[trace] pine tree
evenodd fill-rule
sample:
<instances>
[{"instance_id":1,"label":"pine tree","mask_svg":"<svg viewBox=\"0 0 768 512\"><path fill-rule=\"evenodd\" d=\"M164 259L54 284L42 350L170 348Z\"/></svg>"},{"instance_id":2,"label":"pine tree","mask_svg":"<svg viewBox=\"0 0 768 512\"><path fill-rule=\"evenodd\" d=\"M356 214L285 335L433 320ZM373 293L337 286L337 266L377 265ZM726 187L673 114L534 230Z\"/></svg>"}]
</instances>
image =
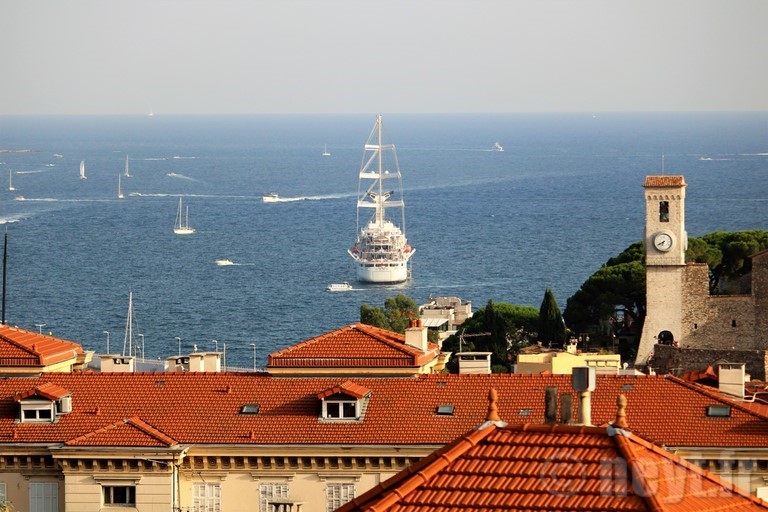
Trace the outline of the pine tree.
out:
<instances>
[{"instance_id":1,"label":"pine tree","mask_svg":"<svg viewBox=\"0 0 768 512\"><path fill-rule=\"evenodd\" d=\"M557 348L562 348L566 340L566 332L563 318L553 293L551 289L547 288L539 311L539 327L538 338L542 345Z\"/></svg>"}]
</instances>

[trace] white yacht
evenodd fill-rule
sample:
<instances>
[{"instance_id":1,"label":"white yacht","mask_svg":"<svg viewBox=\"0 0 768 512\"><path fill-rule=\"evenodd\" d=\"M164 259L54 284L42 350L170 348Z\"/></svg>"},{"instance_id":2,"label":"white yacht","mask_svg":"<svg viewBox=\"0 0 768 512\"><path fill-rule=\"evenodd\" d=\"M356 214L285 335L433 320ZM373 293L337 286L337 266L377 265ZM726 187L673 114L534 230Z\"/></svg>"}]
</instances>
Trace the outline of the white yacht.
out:
<instances>
[{"instance_id":1,"label":"white yacht","mask_svg":"<svg viewBox=\"0 0 768 512\"><path fill-rule=\"evenodd\" d=\"M402 182L394 144L384 144L382 136L382 118L379 114L375 125L364 147L364 153L360 170L357 205L357 238L354 245L347 251L356 263L356 276L358 281L373 283L397 283L405 281L410 277L409 262L415 251L407 242L405 231L405 219ZM399 225L395 224L387 215L387 210L399 210ZM388 191L390 182L394 189ZM372 209L372 216L368 216Z\"/></svg>"},{"instance_id":2,"label":"white yacht","mask_svg":"<svg viewBox=\"0 0 768 512\"><path fill-rule=\"evenodd\" d=\"M326 290L332 292L337 292L350 291L354 288L347 282L342 283L335 283L329 284L326 288Z\"/></svg>"},{"instance_id":3,"label":"white yacht","mask_svg":"<svg viewBox=\"0 0 768 512\"><path fill-rule=\"evenodd\" d=\"M217 266L231 266L236 264L232 261L228 259L217 259L215 262Z\"/></svg>"},{"instance_id":4,"label":"white yacht","mask_svg":"<svg viewBox=\"0 0 768 512\"><path fill-rule=\"evenodd\" d=\"M186 208L186 216L183 215L182 196L180 196L179 205L174 228L174 233L181 235L186 235L195 233L195 228L190 227L188 217L188 205Z\"/></svg>"},{"instance_id":5,"label":"white yacht","mask_svg":"<svg viewBox=\"0 0 768 512\"><path fill-rule=\"evenodd\" d=\"M275 192L271 192L261 197L264 203L265 202L277 202L279 201L279 197L277 193Z\"/></svg>"},{"instance_id":6,"label":"white yacht","mask_svg":"<svg viewBox=\"0 0 768 512\"><path fill-rule=\"evenodd\" d=\"M327 149L327 143L324 147L324 152L323 150L322 156L326 157L330 157L331 155L331 154Z\"/></svg>"}]
</instances>

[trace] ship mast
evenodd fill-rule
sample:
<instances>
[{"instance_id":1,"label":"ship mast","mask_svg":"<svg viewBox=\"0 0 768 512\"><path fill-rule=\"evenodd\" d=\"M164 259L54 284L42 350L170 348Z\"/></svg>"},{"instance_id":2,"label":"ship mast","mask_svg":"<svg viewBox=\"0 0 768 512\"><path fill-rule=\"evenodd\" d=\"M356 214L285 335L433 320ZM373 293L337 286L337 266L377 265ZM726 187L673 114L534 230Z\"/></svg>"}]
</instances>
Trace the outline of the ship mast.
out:
<instances>
[{"instance_id":1,"label":"ship mast","mask_svg":"<svg viewBox=\"0 0 768 512\"><path fill-rule=\"evenodd\" d=\"M383 193L383 178L382 139L382 118L379 114L377 118L378 142L378 194L376 199L377 203L376 210L376 221L379 226L383 226L384 222L384 203L385 199Z\"/></svg>"}]
</instances>

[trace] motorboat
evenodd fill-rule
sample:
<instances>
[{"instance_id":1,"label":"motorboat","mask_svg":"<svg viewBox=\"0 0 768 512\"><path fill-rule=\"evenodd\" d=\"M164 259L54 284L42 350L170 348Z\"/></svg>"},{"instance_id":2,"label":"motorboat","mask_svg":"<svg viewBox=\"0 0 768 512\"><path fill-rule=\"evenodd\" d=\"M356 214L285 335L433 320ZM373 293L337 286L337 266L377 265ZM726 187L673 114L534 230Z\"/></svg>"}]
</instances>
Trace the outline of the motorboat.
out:
<instances>
[{"instance_id":1,"label":"motorboat","mask_svg":"<svg viewBox=\"0 0 768 512\"><path fill-rule=\"evenodd\" d=\"M217 266L229 266L234 265L236 264L232 261L228 259L217 259L215 262Z\"/></svg>"},{"instance_id":2,"label":"motorboat","mask_svg":"<svg viewBox=\"0 0 768 512\"><path fill-rule=\"evenodd\" d=\"M265 202L277 202L279 201L279 197L277 193L275 192L271 192L261 197L264 203Z\"/></svg>"},{"instance_id":3,"label":"motorboat","mask_svg":"<svg viewBox=\"0 0 768 512\"><path fill-rule=\"evenodd\" d=\"M337 283L329 284L326 288L327 291L334 292L339 292L350 291L354 288L347 282L342 283Z\"/></svg>"}]
</instances>

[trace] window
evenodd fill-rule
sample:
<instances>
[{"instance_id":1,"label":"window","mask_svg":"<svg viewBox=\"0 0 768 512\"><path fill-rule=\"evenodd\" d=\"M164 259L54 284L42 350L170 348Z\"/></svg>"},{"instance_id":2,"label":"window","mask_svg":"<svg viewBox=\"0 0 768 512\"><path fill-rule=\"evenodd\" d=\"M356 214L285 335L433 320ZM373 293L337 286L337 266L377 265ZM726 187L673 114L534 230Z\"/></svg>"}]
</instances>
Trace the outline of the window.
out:
<instances>
[{"instance_id":1,"label":"window","mask_svg":"<svg viewBox=\"0 0 768 512\"><path fill-rule=\"evenodd\" d=\"M29 512L58 512L59 508L58 503L58 483L54 482L31 482L29 488L30 503Z\"/></svg>"},{"instance_id":2,"label":"window","mask_svg":"<svg viewBox=\"0 0 768 512\"><path fill-rule=\"evenodd\" d=\"M206 483L194 483L193 490L193 503L192 512L221 512L221 492L220 483Z\"/></svg>"},{"instance_id":3,"label":"window","mask_svg":"<svg viewBox=\"0 0 768 512\"><path fill-rule=\"evenodd\" d=\"M135 486L103 486L103 496L105 505L136 505L136 490Z\"/></svg>"},{"instance_id":4,"label":"window","mask_svg":"<svg viewBox=\"0 0 768 512\"><path fill-rule=\"evenodd\" d=\"M359 411L359 401L353 397L341 393L323 400L323 417L331 419L356 419L360 416Z\"/></svg>"},{"instance_id":5,"label":"window","mask_svg":"<svg viewBox=\"0 0 768 512\"><path fill-rule=\"evenodd\" d=\"M332 512L348 502L355 498L355 483L332 483L327 485L326 490L326 512Z\"/></svg>"},{"instance_id":6,"label":"window","mask_svg":"<svg viewBox=\"0 0 768 512\"><path fill-rule=\"evenodd\" d=\"M437 415L448 415L452 416L454 412L454 406L451 404L444 404L438 406L436 412Z\"/></svg>"},{"instance_id":7,"label":"window","mask_svg":"<svg viewBox=\"0 0 768 512\"><path fill-rule=\"evenodd\" d=\"M669 201L661 201L659 204L659 222L669 222Z\"/></svg>"},{"instance_id":8,"label":"window","mask_svg":"<svg viewBox=\"0 0 768 512\"><path fill-rule=\"evenodd\" d=\"M706 409L706 415L710 417L731 417L731 407L728 405L709 405Z\"/></svg>"},{"instance_id":9,"label":"window","mask_svg":"<svg viewBox=\"0 0 768 512\"><path fill-rule=\"evenodd\" d=\"M21 422L53 422L53 410L54 402L48 401L49 400L41 401L37 400L35 401L21 402Z\"/></svg>"},{"instance_id":10,"label":"window","mask_svg":"<svg viewBox=\"0 0 768 512\"><path fill-rule=\"evenodd\" d=\"M269 502L274 499L288 499L288 483L261 483L259 491L260 499L259 512L268 512L270 509Z\"/></svg>"},{"instance_id":11,"label":"window","mask_svg":"<svg viewBox=\"0 0 768 512\"><path fill-rule=\"evenodd\" d=\"M259 404L245 404L247 405L243 405L240 411L241 414L257 414L259 410Z\"/></svg>"}]
</instances>

